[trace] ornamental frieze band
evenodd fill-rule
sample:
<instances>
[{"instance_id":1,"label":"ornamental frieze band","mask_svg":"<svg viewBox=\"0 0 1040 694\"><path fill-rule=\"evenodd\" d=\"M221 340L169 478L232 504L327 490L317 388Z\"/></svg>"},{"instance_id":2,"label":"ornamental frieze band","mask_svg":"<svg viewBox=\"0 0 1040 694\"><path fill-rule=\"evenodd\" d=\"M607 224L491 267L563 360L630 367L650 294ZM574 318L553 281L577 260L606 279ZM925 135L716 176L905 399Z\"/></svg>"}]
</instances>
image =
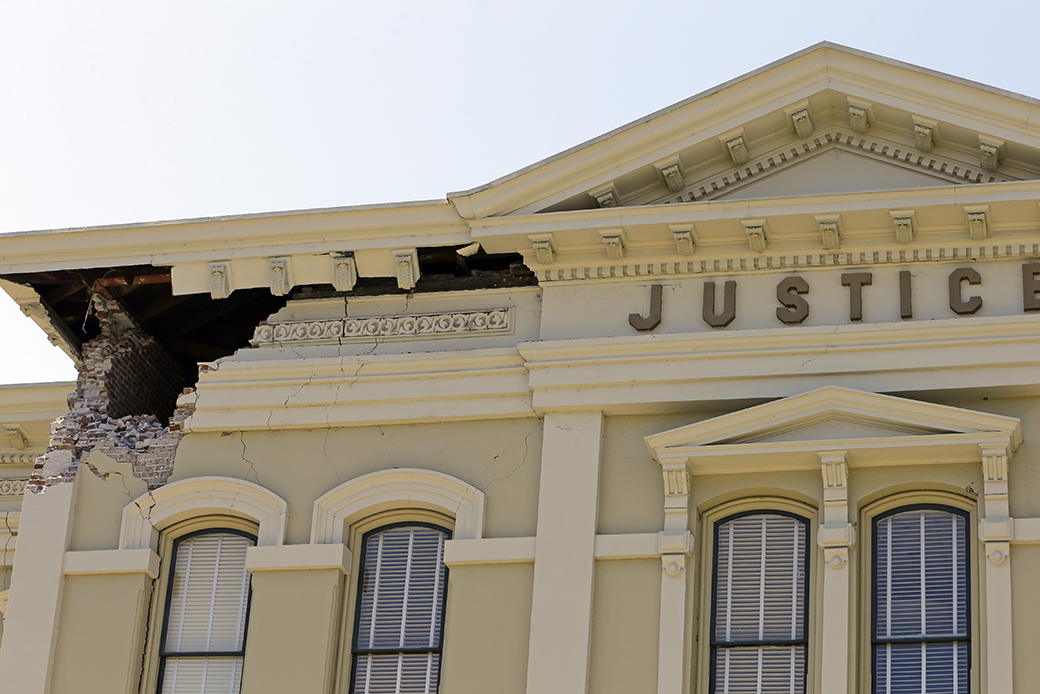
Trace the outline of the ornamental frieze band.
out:
<instances>
[{"instance_id":1,"label":"ornamental frieze band","mask_svg":"<svg viewBox=\"0 0 1040 694\"><path fill-rule=\"evenodd\" d=\"M404 339L418 337L438 338L464 335L507 334L512 331L512 308L478 311L372 317L308 321L291 321L269 324L262 324L256 328L251 344L256 347L306 343L313 344L322 344L365 341L375 339Z\"/></svg>"},{"instance_id":2,"label":"ornamental frieze band","mask_svg":"<svg viewBox=\"0 0 1040 694\"><path fill-rule=\"evenodd\" d=\"M28 478L7 478L5 479L0 479L0 498L7 497L20 497L24 494L26 486L28 482Z\"/></svg>"}]
</instances>

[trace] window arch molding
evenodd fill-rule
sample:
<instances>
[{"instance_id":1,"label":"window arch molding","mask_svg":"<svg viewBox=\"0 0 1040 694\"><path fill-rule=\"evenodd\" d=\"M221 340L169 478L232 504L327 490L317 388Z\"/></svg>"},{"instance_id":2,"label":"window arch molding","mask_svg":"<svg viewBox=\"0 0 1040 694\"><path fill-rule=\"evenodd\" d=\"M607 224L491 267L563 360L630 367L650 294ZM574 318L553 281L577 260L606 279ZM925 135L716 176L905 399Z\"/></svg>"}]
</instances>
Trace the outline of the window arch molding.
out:
<instances>
[{"instance_id":1,"label":"window arch molding","mask_svg":"<svg viewBox=\"0 0 1040 694\"><path fill-rule=\"evenodd\" d=\"M258 485L239 479L213 476L193 478L172 483L143 495L124 507L119 545L120 549L156 548L159 532L188 519L205 516L231 516L250 520L258 525L257 546L283 545L286 528L287 504L281 497Z\"/></svg>"},{"instance_id":2,"label":"window arch molding","mask_svg":"<svg viewBox=\"0 0 1040 694\"><path fill-rule=\"evenodd\" d=\"M384 511L399 509L420 509L436 511L455 519L453 539L478 539L482 537L484 517L484 494L477 488L457 478L435 471L411 468L401 468L374 472L351 480L329 491L315 502L312 522L311 543L316 544L343 543L346 525L353 525L365 518Z\"/></svg>"}]
</instances>

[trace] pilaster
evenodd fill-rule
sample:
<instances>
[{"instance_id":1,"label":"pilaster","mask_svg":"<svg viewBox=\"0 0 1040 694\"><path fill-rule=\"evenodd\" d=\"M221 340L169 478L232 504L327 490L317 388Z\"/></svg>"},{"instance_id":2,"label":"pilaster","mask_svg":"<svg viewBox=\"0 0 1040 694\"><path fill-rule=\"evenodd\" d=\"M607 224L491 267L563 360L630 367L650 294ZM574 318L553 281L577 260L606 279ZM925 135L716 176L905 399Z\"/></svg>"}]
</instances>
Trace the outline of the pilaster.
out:
<instances>
[{"instance_id":1,"label":"pilaster","mask_svg":"<svg viewBox=\"0 0 1040 694\"><path fill-rule=\"evenodd\" d=\"M664 488L664 529L659 535L659 550L662 560L659 644L658 694L679 694L683 693L685 642L686 590L687 586L686 561L693 548L693 536L689 530L689 476L685 460L661 460Z\"/></svg>"},{"instance_id":2,"label":"pilaster","mask_svg":"<svg viewBox=\"0 0 1040 694\"><path fill-rule=\"evenodd\" d=\"M594 573L594 551L598 504L598 489L603 419L602 412L549 412L545 417L540 477L527 687L528 694L541 694L558 691L582 694L587 691Z\"/></svg>"},{"instance_id":3,"label":"pilaster","mask_svg":"<svg viewBox=\"0 0 1040 694\"><path fill-rule=\"evenodd\" d=\"M23 497L17 559L13 570L9 604L4 626L4 646L0 653L0 679L4 690L21 694L49 694L58 633L58 625L64 586L63 564L70 540L78 482L77 476L70 481L54 484L39 492L29 492Z\"/></svg>"},{"instance_id":4,"label":"pilaster","mask_svg":"<svg viewBox=\"0 0 1040 694\"><path fill-rule=\"evenodd\" d=\"M979 526L979 537L985 549L985 626L986 634L985 657L986 694L1013 694L1012 667L1012 616L1010 548L1013 537L1013 524L1008 501L1008 449L982 446L984 514Z\"/></svg>"},{"instance_id":5,"label":"pilaster","mask_svg":"<svg viewBox=\"0 0 1040 694\"><path fill-rule=\"evenodd\" d=\"M823 599L822 612L826 618L822 620L821 681L820 692L843 692L848 686L850 652L849 642L850 570L848 566L849 550L855 543L855 527L849 522L848 507L848 467L845 459L846 451L820 452L824 504L823 521L818 530L818 543L821 548L826 566L823 571Z\"/></svg>"}]
</instances>

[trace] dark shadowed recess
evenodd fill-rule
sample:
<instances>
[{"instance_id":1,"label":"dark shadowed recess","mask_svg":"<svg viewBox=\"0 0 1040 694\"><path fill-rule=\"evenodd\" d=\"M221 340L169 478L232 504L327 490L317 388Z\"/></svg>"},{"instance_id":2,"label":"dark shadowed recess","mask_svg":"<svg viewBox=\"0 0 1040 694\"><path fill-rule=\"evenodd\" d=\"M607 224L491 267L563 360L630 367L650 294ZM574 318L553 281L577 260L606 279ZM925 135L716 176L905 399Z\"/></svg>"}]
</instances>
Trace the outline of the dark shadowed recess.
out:
<instances>
[{"instance_id":1,"label":"dark shadowed recess","mask_svg":"<svg viewBox=\"0 0 1040 694\"><path fill-rule=\"evenodd\" d=\"M285 306L289 300L340 296L349 302L350 297L409 293L397 287L396 278L361 278L351 292L338 292L330 285L307 285L294 287L288 296L274 296L268 288L237 289L226 299L213 299L207 294L173 295L169 267L133 266L64 270L6 275L4 279L32 287L40 296L53 324L75 350L98 334L98 323L88 310L90 293L99 292L119 301L148 333L158 339L179 362L186 377L182 387L192 386L198 380L198 363L216 360L248 346L257 325ZM459 246L417 249L421 276L412 292L419 293L537 285L536 279L519 254L487 254L482 249L467 258L455 253Z\"/></svg>"}]
</instances>

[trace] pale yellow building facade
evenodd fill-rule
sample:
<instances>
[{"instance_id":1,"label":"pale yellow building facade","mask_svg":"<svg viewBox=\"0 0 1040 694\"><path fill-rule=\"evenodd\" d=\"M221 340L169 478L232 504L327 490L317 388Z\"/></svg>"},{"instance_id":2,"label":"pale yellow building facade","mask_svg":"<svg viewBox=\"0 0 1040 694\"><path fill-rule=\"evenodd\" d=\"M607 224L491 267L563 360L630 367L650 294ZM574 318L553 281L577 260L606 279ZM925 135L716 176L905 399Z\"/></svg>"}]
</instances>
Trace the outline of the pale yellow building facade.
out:
<instances>
[{"instance_id":1,"label":"pale yellow building facade","mask_svg":"<svg viewBox=\"0 0 1040 694\"><path fill-rule=\"evenodd\" d=\"M0 691L22 694L196 692L615 694L934 692L1024 694L1040 686L1040 602L1033 587L1040 563L1040 401L1040 101L830 44L820 44L482 187L433 201L0 236L2 285L81 367L78 383L0 388L5 438L0 442L1 588Z\"/></svg>"}]
</instances>

